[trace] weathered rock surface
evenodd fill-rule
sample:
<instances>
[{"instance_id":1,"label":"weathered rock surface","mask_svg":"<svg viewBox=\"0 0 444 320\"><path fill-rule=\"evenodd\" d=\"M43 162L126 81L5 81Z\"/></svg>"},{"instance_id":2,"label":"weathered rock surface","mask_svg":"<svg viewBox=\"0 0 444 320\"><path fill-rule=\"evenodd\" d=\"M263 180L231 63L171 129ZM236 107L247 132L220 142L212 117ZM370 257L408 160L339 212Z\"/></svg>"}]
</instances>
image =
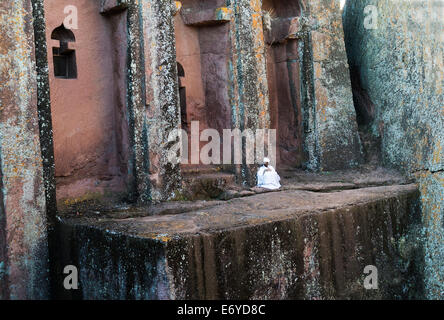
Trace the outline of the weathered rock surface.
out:
<instances>
[{"instance_id":1,"label":"weathered rock surface","mask_svg":"<svg viewBox=\"0 0 444 320\"><path fill-rule=\"evenodd\" d=\"M143 216L119 219L117 215L77 217L69 216L62 217L59 224L60 238L60 266L71 264L79 267L80 290L76 291L74 298L95 299L309 299L336 298L404 298L421 297L421 282L422 248L420 242L413 240L415 225L419 223L418 194L416 184L367 188L326 193L292 190L268 193L221 202L207 202L204 206L176 215ZM379 273L379 290L367 290L363 289L364 267L371 264L377 266ZM61 289L62 296L68 293Z\"/></svg>"},{"instance_id":2,"label":"weathered rock surface","mask_svg":"<svg viewBox=\"0 0 444 320\"><path fill-rule=\"evenodd\" d=\"M381 138L383 159L385 164L404 170L416 178L420 185L422 212L424 231L427 236L426 247L426 280L427 298L444 298L444 155L443 150L444 140L444 35L443 31L444 17L444 3L440 1L425 1L364 0L360 1L347 1L344 13L344 26L346 45L352 76L358 118L372 129L373 134Z\"/></svg>"},{"instance_id":3,"label":"weathered rock surface","mask_svg":"<svg viewBox=\"0 0 444 320\"><path fill-rule=\"evenodd\" d=\"M39 137L39 123L37 119L37 80L34 37L28 30L33 30L31 1L8 1L0 2L0 25L2 32L0 39L0 185L1 192L0 199L0 299L43 299L48 297L48 270L47 227L45 194Z\"/></svg>"},{"instance_id":4,"label":"weathered rock surface","mask_svg":"<svg viewBox=\"0 0 444 320\"><path fill-rule=\"evenodd\" d=\"M338 1L308 0L300 2L304 10L308 11L307 16L311 22L307 22L306 28L311 28L311 34L308 39L304 39L303 50L308 50L310 54L304 53L304 63L308 68L304 71L303 86L307 90L303 94L305 133L307 137L305 143L309 156L308 168L329 171L353 167L361 163L360 144L351 88L341 22L341 13ZM307 46L307 40L312 46Z\"/></svg>"}]
</instances>

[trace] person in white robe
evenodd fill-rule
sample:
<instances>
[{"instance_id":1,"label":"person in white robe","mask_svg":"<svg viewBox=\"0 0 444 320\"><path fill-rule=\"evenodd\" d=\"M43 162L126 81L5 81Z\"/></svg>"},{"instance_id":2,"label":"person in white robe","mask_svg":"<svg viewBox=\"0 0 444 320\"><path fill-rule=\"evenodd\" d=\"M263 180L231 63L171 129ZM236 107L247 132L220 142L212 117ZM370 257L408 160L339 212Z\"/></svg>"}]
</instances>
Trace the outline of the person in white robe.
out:
<instances>
[{"instance_id":1,"label":"person in white robe","mask_svg":"<svg viewBox=\"0 0 444 320\"><path fill-rule=\"evenodd\" d=\"M258 187L273 190L279 189L281 186L280 181L280 177L274 168L270 165L270 161L268 158L264 158L264 164L259 169L257 175Z\"/></svg>"}]
</instances>

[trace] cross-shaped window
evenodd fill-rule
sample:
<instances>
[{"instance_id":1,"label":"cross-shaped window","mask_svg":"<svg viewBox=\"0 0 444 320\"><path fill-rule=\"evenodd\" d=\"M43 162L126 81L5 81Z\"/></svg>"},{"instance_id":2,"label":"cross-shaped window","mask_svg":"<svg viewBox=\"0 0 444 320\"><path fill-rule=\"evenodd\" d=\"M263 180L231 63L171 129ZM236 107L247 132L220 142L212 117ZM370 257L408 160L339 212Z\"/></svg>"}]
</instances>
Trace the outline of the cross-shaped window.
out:
<instances>
[{"instance_id":1,"label":"cross-shaped window","mask_svg":"<svg viewBox=\"0 0 444 320\"><path fill-rule=\"evenodd\" d=\"M60 41L60 47L53 47L53 55L54 73L55 77L59 78L68 79L77 79L77 71L75 50L69 49L69 42L75 42L75 37L72 31L65 28L63 24L52 31L51 39L58 40Z\"/></svg>"}]
</instances>

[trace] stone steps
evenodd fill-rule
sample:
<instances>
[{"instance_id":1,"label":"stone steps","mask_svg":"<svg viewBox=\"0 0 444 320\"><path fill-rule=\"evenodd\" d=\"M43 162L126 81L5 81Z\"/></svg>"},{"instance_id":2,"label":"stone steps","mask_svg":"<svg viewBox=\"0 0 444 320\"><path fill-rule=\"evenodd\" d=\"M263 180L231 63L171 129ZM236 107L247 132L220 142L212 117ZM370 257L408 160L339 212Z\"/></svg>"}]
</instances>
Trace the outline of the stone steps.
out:
<instances>
[{"instance_id":1,"label":"stone steps","mask_svg":"<svg viewBox=\"0 0 444 320\"><path fill-rule=\"evenodd\" d=\"M192 165L188 166L181 168L183 180L182 183L183 196L188 200L194 200L217 199L229 188L232 188L236 186L235 175L231 173L221 172L219 167L213 166Z\"/></svg>"}]
</instances>

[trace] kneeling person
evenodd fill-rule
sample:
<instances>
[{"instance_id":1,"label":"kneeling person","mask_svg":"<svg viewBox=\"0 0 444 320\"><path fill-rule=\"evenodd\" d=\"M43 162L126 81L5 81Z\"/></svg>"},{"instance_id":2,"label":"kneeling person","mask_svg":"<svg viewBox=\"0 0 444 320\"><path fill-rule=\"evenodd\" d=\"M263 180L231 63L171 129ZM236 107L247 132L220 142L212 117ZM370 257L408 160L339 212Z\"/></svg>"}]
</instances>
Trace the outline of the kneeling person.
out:
<instances>
[{"instance_id":1,"label":"kneeling person","mask_svg":"<svg viewBox=\"0 0 444 320\"><path fill-rule=\"evenodd\" d=\"M280 178L278 174L273 167L269 164L270 162L269 158L264 158L264 164L259 169L257 175L258 187L269 189L273 190L278 189L281 187L280 180Z\"/></svg>"}]
</instances>

